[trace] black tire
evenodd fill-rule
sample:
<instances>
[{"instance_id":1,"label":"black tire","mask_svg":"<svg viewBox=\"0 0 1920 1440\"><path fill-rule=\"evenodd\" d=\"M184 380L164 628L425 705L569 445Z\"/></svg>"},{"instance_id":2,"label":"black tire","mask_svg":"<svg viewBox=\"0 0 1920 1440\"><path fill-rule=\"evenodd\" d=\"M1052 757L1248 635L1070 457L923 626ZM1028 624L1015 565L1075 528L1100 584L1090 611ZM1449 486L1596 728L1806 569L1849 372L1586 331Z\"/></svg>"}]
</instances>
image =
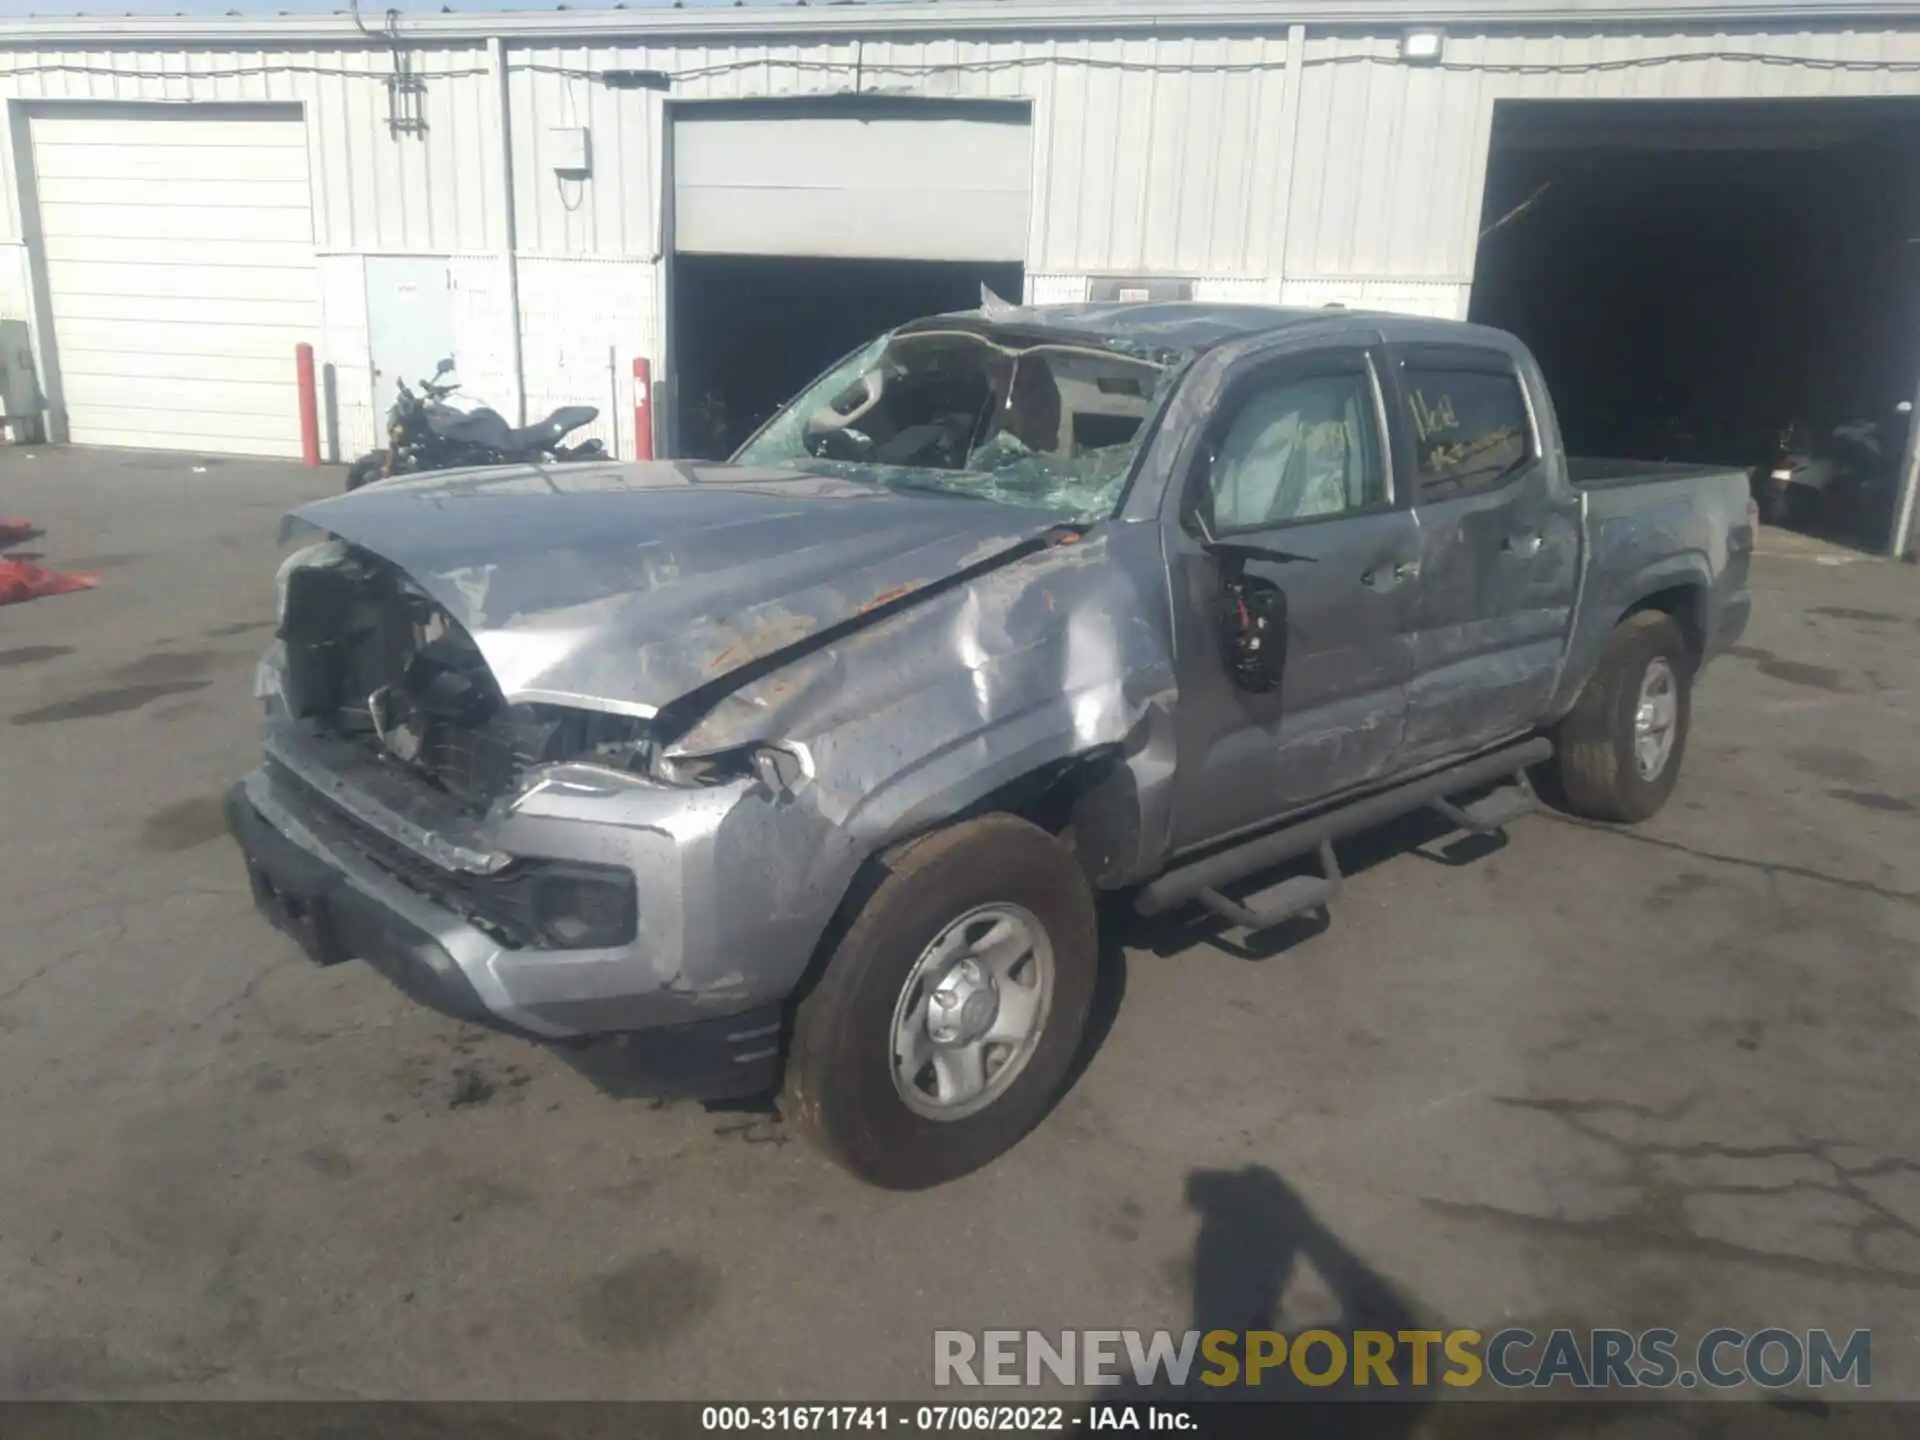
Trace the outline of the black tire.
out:
<instances>
[{"instance_id":1,"label":"black tire","mask_svg":"<svg viewBox=\"0 0 1920 1440\"><path fill-rule=\"evenodd\" d=\"M877 1186L905 1190L932 1187L976 1170L1012 1147L1042 1119L1062 1089L1084 1032L1097 972L1097 924L1091 892L1073 855L1047 832L1008 814L989 814L922 837L895 854L833 951L818 982L797 1008L781 1105L789 1120L848 1169ZM950 925L980 905L1018 905L1040 923L1052 950L1052 999L1024 1065L985 1107L959 1118L932 1119L909 1106L894 1078L894 1009L924 950Z\"/></svg>"},{"instance_id":2,"label":"black tire","mask_svg":"<svg viewBox=\"0 0 1920 1440\"><path fill-rule=\"evenodd\" d=\"M1690 689L1694 663L1687 644L1671 617L1659 611L1642 611L1627 616L1611 635L1594 673L1556 732L1556 780L1559 793L1572 813L1599 820L1632 824L1650 818L1665 804L1677 783L1690 723ZM1672 743L1663 763L1652 776L1642 774L1635 755L1635 721L1644 681L1655 664L1663 662L1671 673L1675 706Z\"/></svg>"},{"instance_id":3,"label":"black tire","mask_svg":"<svg viewBox=\"0 0 1920 1440\"><path fill-rule=\"evenodd\" d=\"M348 472L346 489L350 492L382 477L387 455L386 451L375 451L363 456L351 465Z\"/></svg>"},{"instance_id":4,"label":"black tire","mask_svg":"<svg viewBox=\"0 0 1920 1440\"><path fill-rule=\"evenodd\" d=\"M1812 525L1818 520L1820 509L1826 499L1824 492L1811 491L1806 486L1786 485L1782 489L1774 509L1775 518L1773 522L1777 527L1802 528Z\"/></svg>"}]
</instances>

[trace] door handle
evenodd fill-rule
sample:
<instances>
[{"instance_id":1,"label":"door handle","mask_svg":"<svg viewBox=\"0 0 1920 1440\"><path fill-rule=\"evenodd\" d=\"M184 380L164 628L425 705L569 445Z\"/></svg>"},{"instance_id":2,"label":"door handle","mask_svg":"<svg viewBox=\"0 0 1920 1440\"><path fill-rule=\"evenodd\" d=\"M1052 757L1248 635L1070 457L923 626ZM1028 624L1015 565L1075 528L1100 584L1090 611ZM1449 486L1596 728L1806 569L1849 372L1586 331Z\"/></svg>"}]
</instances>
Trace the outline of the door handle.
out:
<instances>
[{"instance_id":1,"label":"door handle","mask_svg":"<svg viewBox=\"0 0 1920 1440\"><path fill-rule=\"evenodd\" d=\"M1502 539L1501 547L1502 553L1519 559L1529 559L1538 554L1543 544L1542 537L1537 534L1519 536L1509 535Z\"/></svg>"}]
</instances>

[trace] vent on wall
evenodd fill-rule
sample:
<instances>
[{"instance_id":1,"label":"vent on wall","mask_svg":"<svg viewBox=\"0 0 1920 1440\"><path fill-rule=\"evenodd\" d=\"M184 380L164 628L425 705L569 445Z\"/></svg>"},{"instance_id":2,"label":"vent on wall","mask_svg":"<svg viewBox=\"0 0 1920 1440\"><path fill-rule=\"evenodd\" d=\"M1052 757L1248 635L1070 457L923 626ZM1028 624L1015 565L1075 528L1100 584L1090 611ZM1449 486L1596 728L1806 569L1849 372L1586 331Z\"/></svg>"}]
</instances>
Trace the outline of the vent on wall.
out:
<instances>
[{"instance_id":1,"label":"vent on wall","mask_svg":"<svg viewBox=\"0 0 1920 1440\"><path fill-rule=\"evenodd\" d=\"M1142 276L1100 276L1089 279L1088 299L1093 302L1126 303L1189 300L1193 298L1193 283L1192 279Z\"/></svg>"}]
</instances>

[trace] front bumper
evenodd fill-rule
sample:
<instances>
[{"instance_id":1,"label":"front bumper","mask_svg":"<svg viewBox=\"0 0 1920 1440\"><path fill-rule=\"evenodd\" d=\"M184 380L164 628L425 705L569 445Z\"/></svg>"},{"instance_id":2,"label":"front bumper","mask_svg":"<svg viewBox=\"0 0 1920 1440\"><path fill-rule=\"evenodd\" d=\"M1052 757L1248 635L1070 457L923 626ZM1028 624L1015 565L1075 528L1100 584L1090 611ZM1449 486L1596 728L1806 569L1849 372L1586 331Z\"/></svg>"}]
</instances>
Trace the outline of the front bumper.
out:
<instances>
[{"instance_id":1,"label":"front bumper","mask_svg":"<svg viewBox=\"0 0 1920 1440\"><path fill-rule=\"evenodd\" d=\"M839 891L793 905L766 856L746 855L777 838L745 798L715 792L587 795L561 788L487 830L488 837L517 854L629 864L638 884L641 920L634 944L611 951L519 947L459 912L456 890L441 894L434 880L473 882L457 865L478 862L471 845L423 842L459 832L420 813L398 815L324 761L353 763L316 740L282 734L269 740L268 763L234 786L225 801L228 826L242 850L257 907L320 964L362 958L417 1001L451 1016L547 1042L620 1035L630 1077L649 1091L721 1097L769 1089L777 1077L784 1002L798 982Z\"/></svg>"},{"instance_id":2,"label":"front bumper","mask_svg":"<svg viewBox=\"0 0 1920 1440\"><path fill-rule=\"evenodd\" d=\"M1723 609L1717 637L1717 652L1722 653L1738 642L1745 633L1751 620L1753 601L1751 593L1744 589L1729 599Z\"/></svg>"}]
</instances>

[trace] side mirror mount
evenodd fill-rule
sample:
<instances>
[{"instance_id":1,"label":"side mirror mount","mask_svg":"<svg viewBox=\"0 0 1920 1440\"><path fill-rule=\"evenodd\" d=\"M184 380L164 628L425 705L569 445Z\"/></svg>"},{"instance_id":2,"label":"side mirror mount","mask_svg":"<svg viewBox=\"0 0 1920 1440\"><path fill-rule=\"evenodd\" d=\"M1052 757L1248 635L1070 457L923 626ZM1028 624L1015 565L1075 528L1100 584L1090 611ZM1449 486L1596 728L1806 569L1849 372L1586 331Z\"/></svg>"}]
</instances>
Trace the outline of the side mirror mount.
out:
<instances>
[{"instance_id":1,"label":"side mirror mount","mask_svg":"<svg viewBox=\"0 0 1920 1440\"><path fill-rule=\"evenodd\" d=\"M1200 539L1202 545L1210 550L1218 544L1207 515L1208 505L1205 496L1190 507L1187 516L1187 528Z\"/></svg>"},{"instance_id":2,"label":"side mirror mount","mask_svg":"<svg viewBox=\"0 0 1920 1440\"><path fill-rule=\"evenodd\" d=\"M1199 540L1210 552L1218 540L1213 524L1213 505L1212 478L1217 462L1216 448L1210 439L1204 438L1188 477L1187 492L1181 516L1181 527Z\"/></svg>"}]
</instances>

